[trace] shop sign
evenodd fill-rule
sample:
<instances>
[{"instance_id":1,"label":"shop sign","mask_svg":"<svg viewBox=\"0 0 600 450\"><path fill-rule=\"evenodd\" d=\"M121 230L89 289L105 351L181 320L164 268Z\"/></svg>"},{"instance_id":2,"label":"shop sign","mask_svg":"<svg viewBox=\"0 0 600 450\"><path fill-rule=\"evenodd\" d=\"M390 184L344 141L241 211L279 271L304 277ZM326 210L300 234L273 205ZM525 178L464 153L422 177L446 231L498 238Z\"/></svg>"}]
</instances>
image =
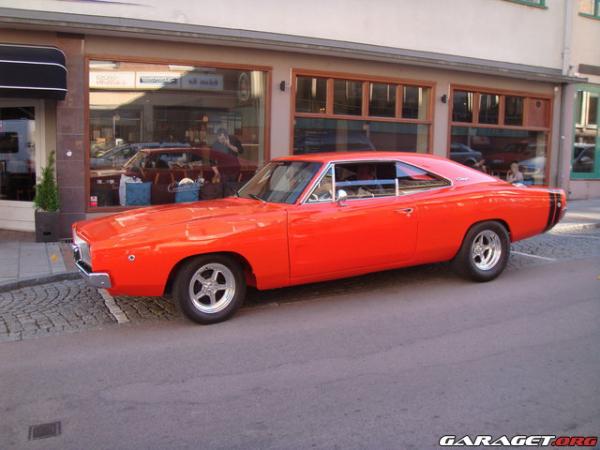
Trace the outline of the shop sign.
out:
<instances>
[{"instance_id":1,"label":"shop sign","mask_svg":"<svg viewBox=\"0 0 600 450\"><path fill-rule=\"evenodd\" d=\"M181 79L181 88L187 90L200 90L223 91L223 76L216 74L185 73Z\"/></svg>"},{"instance_id":2,"label":"shop sign","mask_svg":"<svg viewBox=\"0 0 600 450\"><path fill-rule=\"evenodd\" d=\"M108 71L95 71L90 73L90 88L105 89L134 89L138 90L161 89L193 90L216 91L223 91L224 87L224 82L223 75L216 74L196 73L135 71L126 72Z\"/></svg>"},{"instance_id":3,"label":"shop sign","mask_svg":"<svg viewBox=\"0 0 600 450\"><path fill-rule=\"evenodd\" d=\"M89 73L89 84L90 88L98 88L127 89L135 89L135 72L94 71Z\"/></svg>"},{"instance_id":4,"label":"shop sign","mask_svg":"<svg viewBox=\"0 0 600 450\"><path fill-rule=\"evenodd\" d=\"M179 89L181 86L181 73L165 72L136 72L136 89Z\"/></svg>"}]
</instances>

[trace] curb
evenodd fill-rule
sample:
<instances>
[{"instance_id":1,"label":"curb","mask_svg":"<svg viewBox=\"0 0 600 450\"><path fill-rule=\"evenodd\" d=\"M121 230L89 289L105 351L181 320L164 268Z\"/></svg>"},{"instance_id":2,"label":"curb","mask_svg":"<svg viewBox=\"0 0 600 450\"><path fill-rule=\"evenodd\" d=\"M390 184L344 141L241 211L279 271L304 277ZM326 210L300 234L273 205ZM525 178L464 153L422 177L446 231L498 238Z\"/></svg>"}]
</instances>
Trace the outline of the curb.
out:
<instances>
[{"instance_id":1,"label":"curb","mask_svg":"<svg viewBox=\"0 0 600 450\"><path fill-rule=\"evenodd\" d=\"M553 227L553 230L558 231L580 231L593 229L600 228L600 221L595 223L570 223L572 224L566 223L560 223Z\"/></svg>"},{"instance_id":2,"label":"curb","mask_svg":"<svg viewBox=\"0 0 600 450\"><path fill-rule=\"evenodd\" d=\"M3 284L0 285L0 293L6 292L27 287L61 281L78 279L80 276L78 271L73 271L69 272L65 272L57 274L45 276L29 278Z\"/></svg>"}]
</instances>

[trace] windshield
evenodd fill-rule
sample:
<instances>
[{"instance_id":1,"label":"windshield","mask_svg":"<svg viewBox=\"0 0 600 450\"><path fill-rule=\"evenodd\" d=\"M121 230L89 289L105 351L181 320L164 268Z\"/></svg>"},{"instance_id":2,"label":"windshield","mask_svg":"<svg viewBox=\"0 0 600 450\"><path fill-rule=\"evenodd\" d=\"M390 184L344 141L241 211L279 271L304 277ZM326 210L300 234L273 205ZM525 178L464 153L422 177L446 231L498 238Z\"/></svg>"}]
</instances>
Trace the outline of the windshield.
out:
<instances>
[{"instance_id":1,"label":"windshield","mask_svg":"<svg viewBox=\"0 0 600 450\"><path fill-rule=\"evenodd\" d=\"M312 179L321 166L321 163L315 162L289 161L276 161L268 164L259 171L238 193L239 197L256 199L268 202L294 204L298 198Z\"/></svg>"}]
</instances>

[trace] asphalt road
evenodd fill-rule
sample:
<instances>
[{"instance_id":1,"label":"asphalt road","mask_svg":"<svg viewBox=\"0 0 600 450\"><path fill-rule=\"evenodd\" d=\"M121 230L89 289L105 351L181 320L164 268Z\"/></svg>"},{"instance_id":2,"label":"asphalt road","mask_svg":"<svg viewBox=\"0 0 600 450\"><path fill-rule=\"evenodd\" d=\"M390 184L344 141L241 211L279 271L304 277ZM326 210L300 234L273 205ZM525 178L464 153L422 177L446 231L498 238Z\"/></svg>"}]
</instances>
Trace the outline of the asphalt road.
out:
<instances>
[{"instance_id":1,"label":"asphalt road","mask_svg":"<svg viewBox=\"0 0 600 450\"><path fill-rule=\"evenodd\" d=\"M212 326L196 326L179 317L165 321L149 321L0 344L0 449L158 449L183 448L292 449L321 448L434 449L442 435L512 434L600 435L600 256L582 259L544 259L538 264L513 265L497 280L484 284L469 283L436 266L390 272L343 282L344 290L329 284L272 292L265 306L252 305L241 310L232 321ZM60 420L61 436L28 441L29 426ZM299 296L312 290L314 295Z\"/></svg>"}]
</instances>

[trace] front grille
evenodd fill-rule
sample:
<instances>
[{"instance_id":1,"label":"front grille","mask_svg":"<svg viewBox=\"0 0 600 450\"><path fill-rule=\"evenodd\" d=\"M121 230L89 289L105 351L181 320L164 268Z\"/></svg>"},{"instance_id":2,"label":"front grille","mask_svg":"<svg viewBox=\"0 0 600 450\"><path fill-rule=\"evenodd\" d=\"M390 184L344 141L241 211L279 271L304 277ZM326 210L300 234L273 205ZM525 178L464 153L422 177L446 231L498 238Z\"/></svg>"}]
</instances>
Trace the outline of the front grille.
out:
<instances>
[{"instance_id":1,"label":"front grille","mask_svg":"<svg viewBox=\"0 0 600 450\"><path fill-rule=\"evenodd\" d=\"M73 239L73 248L74 256L76 261L82 261L91 267L91 257L89 244L75 233L74 232Z\"/></svg>"}]
</instances>

